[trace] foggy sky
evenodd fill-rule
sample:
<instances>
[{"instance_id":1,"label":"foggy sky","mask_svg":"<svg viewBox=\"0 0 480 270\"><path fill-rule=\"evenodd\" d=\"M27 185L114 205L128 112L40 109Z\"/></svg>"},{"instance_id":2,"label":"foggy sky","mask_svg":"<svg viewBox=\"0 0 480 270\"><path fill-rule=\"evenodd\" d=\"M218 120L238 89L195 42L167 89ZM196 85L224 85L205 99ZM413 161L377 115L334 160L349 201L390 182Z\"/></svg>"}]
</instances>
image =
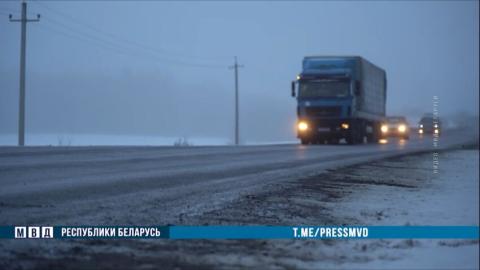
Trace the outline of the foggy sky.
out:
<instances>
[{"instance_id":1,"label":"foggy sky","mask_svg":"<svg viewBox=\"0 0 480 270\"><path fill-rule=\"evenodd\" d=\"M479 93L478 16L478 1L426 2L154 2L79 1L75 2L35 1L28 4L29 17L42 14L41 22L29 23L27 40L26 133L143 134L165 136L204 136L229 137L233 136L234 90L233 71L227 68L233 64L234 55L245 68L240 69L241 140L285 140L294 138L296 100L290 97L290 83L300 71L302 58L307 55L360 55L386 70L388 82L387 97L387 114L392 115L406 115L413 124L423 113L432 111L434 95L439 96L439 116L463 112L477 114ZM17 129L20 24L7 21L9 12L19 17L20 2L0 2L0 133L15 133Z\"/></svg>"}]
</instances>

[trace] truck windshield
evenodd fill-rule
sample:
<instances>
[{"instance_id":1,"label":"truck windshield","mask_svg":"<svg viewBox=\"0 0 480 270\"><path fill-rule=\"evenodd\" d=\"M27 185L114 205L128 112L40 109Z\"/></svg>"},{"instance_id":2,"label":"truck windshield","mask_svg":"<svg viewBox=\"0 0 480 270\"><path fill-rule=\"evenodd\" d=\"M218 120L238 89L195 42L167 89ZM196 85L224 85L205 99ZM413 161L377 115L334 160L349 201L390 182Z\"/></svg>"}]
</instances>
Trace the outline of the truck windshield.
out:
<instances>
[{"instance_id":1,"label":"truck windshield","mask_svg":"<svg viewBox=\"0 0 480 270\"><path fill-rule=\"evenodd\" d=\"M344 97L349 95L350 83L348 80L319 80L317 81L306 81L300 83L299 92L299 97L303 98L314 97Z\"/></svg>"},{"instance_id":2,"label":"truck windshield","mask_svg":"<svg viewBox=\"0 0 480 270\"><path fill-rule=\"evenodd\" d=\"M388 117L387 120L388 123L396 124L399 123L404 123L406 122L405 118L401 117Z\"/></svg>"}]
</instances>

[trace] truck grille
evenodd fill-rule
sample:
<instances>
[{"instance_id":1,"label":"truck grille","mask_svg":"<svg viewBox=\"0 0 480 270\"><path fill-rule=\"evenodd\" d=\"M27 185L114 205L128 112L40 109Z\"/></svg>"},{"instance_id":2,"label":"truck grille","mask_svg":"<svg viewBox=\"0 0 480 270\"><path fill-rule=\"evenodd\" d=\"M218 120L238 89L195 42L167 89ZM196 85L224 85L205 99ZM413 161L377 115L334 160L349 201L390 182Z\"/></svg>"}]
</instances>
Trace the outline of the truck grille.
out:
<instances>
[{"instance_id":1,"label":"truck grille","mask_svg":"<svg viewBox=\"0 0 480 270\"><path fill-rule=\"evenodd\" d=\"M341 107L336 106L336 107L331 106L329 107L309 107L305 108L305 109L307 116L326 117L333 117L340 116L341 114Z\"/></svg>"}]
</instances>

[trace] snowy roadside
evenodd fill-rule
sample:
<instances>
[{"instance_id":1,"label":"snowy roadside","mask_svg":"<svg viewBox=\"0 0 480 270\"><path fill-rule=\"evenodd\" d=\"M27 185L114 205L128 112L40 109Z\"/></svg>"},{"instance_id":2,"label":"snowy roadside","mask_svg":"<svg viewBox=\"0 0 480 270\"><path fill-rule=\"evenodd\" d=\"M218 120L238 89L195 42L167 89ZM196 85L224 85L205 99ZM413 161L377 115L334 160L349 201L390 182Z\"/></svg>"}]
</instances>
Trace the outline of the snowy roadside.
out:
<instances>
[{"instance_id":1,"label":"snowy roadside","mask_svg":"<svg viewBox=\"0 0 480 270\"><path fill-rule=\"evenodd\" d=\"M330 170L319 175L279 184L266 186L261 193L242 194L241 198L218 209L196 215L181 215L179 225L212 225L216 224L247 225L478 225L479 209L478 148L440 152L439 174L433 174L431 153L399 157ZM258 268L279 269L429 269L478 269L479 240L410 240L371 239L373 240L219 240L214 241L200 240L193 241L155 240L82 240L51 242L47 246L37 242L33 245L26 241L13 250L0 268L22 268L79 269L96 267L110 269L158 269L159 264L165 268L196 269L222 268L231 269Z\"/></svg>"},{"instance_id":2,"label":"snowy roadside","mask_svg":"<svg viewBox=\"0 0 480 270\"><path fill-rule=\"evenodd\" d=\"M433 173L431 153L396 158L338 169L313 177L289 183L287 186L275 187L263 194L249 195L229 207L203 215L192 220L187 219L189 224L207 223L212 224L241 224L308 225L353 225L478 225L479 215L479 163L478 148L440 152L440 165L438 174ZM478 269L479 261L479 240L399 240L381 239L383 240L275 241L256 241L258 245L257 249L240 241L232 242L223 242L217 249L222 254L207 255L204 262L215 265L219 260L227 267L249 267L267 264L274 268L305 268L309 269L328 268L359 269ZM263 251L263 256L245 249L242 254L230 246L244 246L257 251Z\"/></svg>"}]
</instances>

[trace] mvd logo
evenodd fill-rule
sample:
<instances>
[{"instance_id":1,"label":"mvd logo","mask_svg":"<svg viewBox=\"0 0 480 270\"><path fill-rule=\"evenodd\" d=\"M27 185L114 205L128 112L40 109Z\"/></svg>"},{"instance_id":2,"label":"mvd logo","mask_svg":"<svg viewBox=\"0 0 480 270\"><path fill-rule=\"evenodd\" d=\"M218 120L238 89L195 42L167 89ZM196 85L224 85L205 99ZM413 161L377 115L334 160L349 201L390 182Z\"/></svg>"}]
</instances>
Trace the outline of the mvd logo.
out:
<instances>
[{"instance_id":1,"label":"mvd logo","mask_svg":"<svg viewBox=\"0 0 480 270\"><path fill-rule=\"evenodd\" d=\"M35 226L31 226L25 227L15 226L14 230L14 234L15 238L53 238L53 227L49 227L41 226L43 227Z\"/></svg>"}]
</instances>

